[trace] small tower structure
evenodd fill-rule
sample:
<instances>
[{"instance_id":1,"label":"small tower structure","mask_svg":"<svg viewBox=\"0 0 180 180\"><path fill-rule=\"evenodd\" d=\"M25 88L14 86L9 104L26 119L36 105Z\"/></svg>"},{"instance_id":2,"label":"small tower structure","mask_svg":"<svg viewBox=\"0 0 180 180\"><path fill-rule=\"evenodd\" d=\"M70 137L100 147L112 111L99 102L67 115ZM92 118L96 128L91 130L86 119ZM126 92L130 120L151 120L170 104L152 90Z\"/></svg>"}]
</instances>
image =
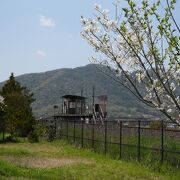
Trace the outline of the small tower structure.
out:
<instances>
[{"instance_id":1,"label":"small tower structure","mask_svg":"<svg viewBox=\"0 0 180 180\"><path fill-rule=\"evenodd\" d=\"M70 115L85 114L85 100L86 98L81 96L71 95L66 95L61 98L63 98L62 103L62 108L63 106L62 111L63 111L62 114L65 115Z\"/></svg>"},{"instance_id":2,"label":"small tower structure","mask_svg":"<svg viewBox=\"0 0 180 180\"><path fill-rule=\"evenodd\" d=\"M62 105L61 114L60 112L56 114L54 110L54 118L55 120L68 121L76 121L80 122L85 121L86 123L97 122L97 123L99 122L103 124L107 116L107 97L106 95L98 96L98 100L99 100L98 104L95 104L94 98L94 94L93 97L93 107L92 112L89 112L89 111L86 105L86 97L74 95L66 95L62 96Z\"/></svg>"},{"instance_id":3,"label":"small tower structure","mask_svg":"<svg viewBox=\"0 0 180 180\"><path fill-rule=\"evenodd\" d=\"M82 96L72 95L65 95L63 96L62 97L62 112L58 114L57 114L53 117L57 120L66 121L75 121L80 122L84 121L90 123L92 119L92 114L87 112L86 111L86 98Z\"/></svg>"}]
</instances>

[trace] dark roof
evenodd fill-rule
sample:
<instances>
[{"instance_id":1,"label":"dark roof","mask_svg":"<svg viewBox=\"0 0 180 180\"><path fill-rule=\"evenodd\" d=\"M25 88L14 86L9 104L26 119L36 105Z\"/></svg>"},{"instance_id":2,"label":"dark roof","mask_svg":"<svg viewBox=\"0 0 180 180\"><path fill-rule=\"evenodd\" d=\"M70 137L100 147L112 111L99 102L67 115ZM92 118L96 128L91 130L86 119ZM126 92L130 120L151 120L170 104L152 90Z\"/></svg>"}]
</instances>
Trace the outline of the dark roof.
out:
<instances>
[{"instance_id":1,"label":"dark roof","mask_svg":"<svg viewBox=\"0 0 180 180\"><path fill-rule=\"evenodd\" d=\"M66 98L73 99L77 99L81 100L82 99L86 99L86 98L82 96L70 95L65 95L61 97Z\"/></svg>"}]
</instances>

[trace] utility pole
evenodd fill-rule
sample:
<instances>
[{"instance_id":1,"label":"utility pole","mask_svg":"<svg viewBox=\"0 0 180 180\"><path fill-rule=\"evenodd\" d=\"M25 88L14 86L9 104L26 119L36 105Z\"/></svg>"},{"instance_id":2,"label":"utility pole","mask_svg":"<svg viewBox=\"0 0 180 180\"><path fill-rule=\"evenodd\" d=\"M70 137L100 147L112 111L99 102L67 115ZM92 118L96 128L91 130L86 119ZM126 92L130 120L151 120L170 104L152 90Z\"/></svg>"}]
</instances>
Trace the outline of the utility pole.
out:
<instances>
[{"instance_id":1,"label":"utility pole","mask_svg":"<svg viewBox=\"0 0 180 180\"><path fill-rule=\"evenodd\" d=\"M93 85L93 97L92 95L93 99L93 110L94 108L95 102L94 98L95 100L95 87Z\"/></svg>"},{"instance_id":2,"label":"utility pole","mask_svg":"<svg viewBox=\"0 0 180 180\"><path fill-rule=\"evenodd\" d=\"M81 99L83 96L83 90L81 90ZM81 100L81 115L82 113L82 98Z\"/></svg>"},{"instance_id":3,"label":"utility pole","mask_svg":"<svg viewBox=\"0 0 180 180\"><path fill-rule=\"evenodd\" d=\"M64 114L63 109L64 104L63 101L63 95L62 97L62 106L61 104L62 108L61 106L62 110L61 108L62 114Z\"/></svg>"}]
</instances>

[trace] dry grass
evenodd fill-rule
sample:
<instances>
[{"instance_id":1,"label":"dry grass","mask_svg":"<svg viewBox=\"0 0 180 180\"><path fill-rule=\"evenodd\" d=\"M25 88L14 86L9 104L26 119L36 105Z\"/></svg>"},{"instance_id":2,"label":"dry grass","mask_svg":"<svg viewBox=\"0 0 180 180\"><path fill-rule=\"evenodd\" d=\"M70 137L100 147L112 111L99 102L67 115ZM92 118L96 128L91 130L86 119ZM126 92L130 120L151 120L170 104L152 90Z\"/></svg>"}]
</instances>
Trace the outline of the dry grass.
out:
<instances>
[{"instance_id":1,"label":"dry grass","mask_svg":"<svg viewBox=\"0 0 180 180\"><path fill-rule=\"evenodd\" d=\"M19 157L5 156L1 156L0 159L1 159L8 162L22 167L37 168L48 168L48 169L52 168L61 167L66 165L79 164L89 164L93 162L89 160L88 159L75 157L69 158L64 157L62 158L54 158L36 157Z\"/></svg>"}]
</instances>

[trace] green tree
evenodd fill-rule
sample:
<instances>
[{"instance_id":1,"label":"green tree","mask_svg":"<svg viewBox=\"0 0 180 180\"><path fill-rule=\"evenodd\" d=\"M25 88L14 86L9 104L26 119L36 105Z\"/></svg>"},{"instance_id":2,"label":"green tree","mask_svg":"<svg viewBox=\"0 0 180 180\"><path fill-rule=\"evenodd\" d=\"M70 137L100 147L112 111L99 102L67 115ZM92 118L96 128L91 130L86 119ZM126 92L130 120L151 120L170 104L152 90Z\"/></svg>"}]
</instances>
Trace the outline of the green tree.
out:
<instances>
[{"instance_id":1,"label":"green tree","mask_svg":"<svg viewBox=\"0 0 180 180\"><path fill-rule=\"evenodd\" d=\"M5 117L8 131L13 135L27 136L30 131L32 131L32 127L35 121L33 115L31 105L34 100L33 95L26 87L21 86L21 84L15 80L13 73L12 73L9 79L5 84L2 89L1 94L4 98L4 103L6 104L5 109Z\"/></svg>"},{"instance_id":2,"label":"green tree","mask_svg":"<svg viewBox=\"0 0 180 180\"><path fill-rule=\"evenodd\" d=\"M4 119L5 113L4 108L5 108L3 100L3 99L0 95L0 134L1 132L3 136L2 139L4 141L5 127L6 127L5 124L5 117Z\"/></svg>"}]
</instances>

